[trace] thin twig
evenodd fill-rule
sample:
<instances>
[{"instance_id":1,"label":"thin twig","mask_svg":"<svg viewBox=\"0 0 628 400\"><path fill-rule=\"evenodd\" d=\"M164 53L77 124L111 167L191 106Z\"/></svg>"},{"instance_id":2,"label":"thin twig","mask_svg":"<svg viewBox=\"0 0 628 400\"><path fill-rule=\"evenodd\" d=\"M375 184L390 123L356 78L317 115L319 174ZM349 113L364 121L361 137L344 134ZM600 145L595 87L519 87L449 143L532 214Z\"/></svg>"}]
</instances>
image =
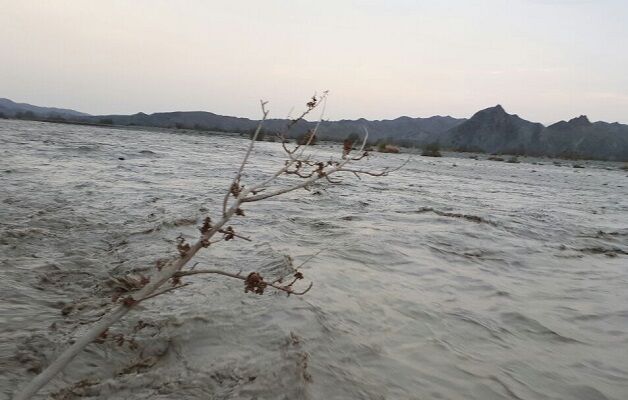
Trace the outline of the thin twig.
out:
<instances>
[{"instance_id":1,"label":"thin twig","mask_svg":"<svg viewBox=\"0 0 628 400\"><path fill-rule=\"evenodd\" d=\"M322 173L307 179L295 185L274 191L256 195L248 196L249 191L244 191L241 195L241 202L252 202L261 200L287 193L308 186L322 178L337 172L343 171L346 164L348 164L351 160L350 158L346 158L336 166ZM364 129L365 133L359 152L364 150L369 134L366 126ZM364 173L361 171L355 171L355 173ZM285 171L285 167L281 169ZM354 172L353 170L348 172Z\"/></svg>"},{"instance_id":2,"label":"thin twig","mask_svg":"<svg viewBox=\"0 0 628 400\"><path fill-rule=\"evenodd\" d=\"M223 199L222 212L224 217L226 213L229 196L232 194L232 189L235 185L239 185L242 173L244 169L249 157L252 152L254 145L266 119L269 111L265 107L267 102L260 100L260 103L262 111L262 118L259 122L253 135L250 141L249 146L245 154L237 172Z\"/></svg>"},{"instance_id":3,"label":"thin twig","mask_svg":"<svg viewBox=\"0 0 628 400\"><path fill-rule=\"evenodd\" d=\"M248 279L244 276L239 274L235 274L220 270L210 269L212 270L204 270L182 271L175 274L176 277L180 277L187 276L203 274L214 274L221 275L245 281ZM306 289L300 292L295 292L291 287L292 284L284 286L278 285L274 282L266 282L267 285L281 291L283 291L289 294L298 295L302 295L308 292L313 286L313 282L310 283Z\"/></svg>"},{"instance_id":4,"label":"thin twig","mask_svg":"<svg viewBox=\"0 0 628 400\"><path fill-rule=\"evenodd\" d=\"M300 268L304 266L304 265L324 251L324 249L322 249L310 256L295 268L292 264L291 259L292 258L288 258L288 261L286 262L291 270L291 272L287 274L281 276L277 278L273 281L273 285L274 284L281 282L290 275L296 273L294 272L298 272Z\"/></svg>"}]
</instances>

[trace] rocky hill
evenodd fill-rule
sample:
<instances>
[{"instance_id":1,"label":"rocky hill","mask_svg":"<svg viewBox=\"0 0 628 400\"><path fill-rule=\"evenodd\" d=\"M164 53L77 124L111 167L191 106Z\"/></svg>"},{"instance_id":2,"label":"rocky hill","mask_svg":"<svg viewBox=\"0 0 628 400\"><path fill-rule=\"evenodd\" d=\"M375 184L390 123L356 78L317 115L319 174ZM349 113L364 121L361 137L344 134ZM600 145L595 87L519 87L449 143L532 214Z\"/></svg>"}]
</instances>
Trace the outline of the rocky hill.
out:
<instances>
[{"instance_id":1,"label":"rocky hill","mask_svg":"<svg viewBox=\"0 0 628 400\"><path fill-rule=\"evenodd\" d=\"M418 118L402 117L392 120L380 120L370 121L365 119L332 121L324 121L319 128L319 137L323 139L341 141L351 134L363 135L365 126L368 130L371 140L375 141L387 139L392 142L421 143L461 123L465 120L451 117L434 116L427 118ZM90 116L79 119L85 122L118 125L155 126L155 127L237 132L247 132L253 130L257 125L259 121L245 118L223 116L208 112L195 111L193 112L175 112L147 114ZM276 132L282 132L289 121L285 119L271 119L266 121L264 127L267 131ZM302 134L306 131L315 127L315 122L301 121L291 132L292 137Z\"/></svg>"},{"instance_id":2,"label":"rocky hill","mask_svg":"<svg viewBox=\"0 0 628 400\"><path fill-rule=\"evenodd\" d=\"M502 106L498 105L478 112L468 120L448 131L437 140L445 148L463 151L474 151L491 153L532 154L538 146L540 134L545 127L541 124L527 121L517 116L506 113Z\"/></svg>"},{"instance_id":3,"label":"rocky hill","mask_svg":"<svg viewBox=\"0 0 628 400\"><path fill-rule=\"evenodd\" d=\"M611 160L616 161L628 161L628 125L600 122L591 123L585 115L568 121L562 121L546 127L539 123L527 121L516 115L509 114L499 105L478 112L466 121L444 133L436 140L442 147L455 150L505 154L560 157L562 158Z\"/></svg>"},{"instance_id":4,"label":"rocky hill","mask_svg":"<svg viewBox=\"0 0 628 400\"><path fill-rule=\"evenodd\" d=\"M438 143L442 148L451 150L520 155L546 156L568 158L586 158L619 161L628 161L628 126L617 123L598 122L592 123L584 116L556 123L547 127L542 124L528 121L514 114L507 113L502 106L498 105L477 112L469 120L443 116L436 116L425 118L414 118L405 116L390 120L352 120L324 121L319 128L319 139L341 141L351 135L363 136L364 128L369 130L369 140L373 143L380 141L409 146L421 146ZM129 115L103 115L93 116L72 110L44 107L15 103L7 99L0 99L0 117L49 120L54 119L73 122L106 125L139 126L244 133L254 130L259 121L241 117L224 116L205 111L168 112L148 114L140 113ZM269 119L264 126L266 132L282 132L289 121L285 119ZM315 127L316 122L302 121L293 128L290 137L296 137Z\"/></svg>"},{"instance_id":5,"label":"rocky hill","mask_svg":"<svg viewBox=\"0 0 628 400\"><path fill-rule=\"evenodd\" d=\"M617 123L596 122L592 124L586 116L581 116L567 122L561 121L546 128L542 134L538 152L556 157L567 158L586 158L621 161L628 161L628 126Z\"/></svg>"},{"instance_id":6,"label":"rocky hill","mask_svg":"<svg viewBox=\"0 0 628 400\"><path fill-rule=\"evenodd\" d=\"M60 117L65 118L74 118L88 116L89 114L79 112L74 110L50 107L42 107L24 103L17 103L5 98L0 98L0 114L1 114L8 118L16 117L37 118L56 118Z\"/></svg>"}]
</instances>

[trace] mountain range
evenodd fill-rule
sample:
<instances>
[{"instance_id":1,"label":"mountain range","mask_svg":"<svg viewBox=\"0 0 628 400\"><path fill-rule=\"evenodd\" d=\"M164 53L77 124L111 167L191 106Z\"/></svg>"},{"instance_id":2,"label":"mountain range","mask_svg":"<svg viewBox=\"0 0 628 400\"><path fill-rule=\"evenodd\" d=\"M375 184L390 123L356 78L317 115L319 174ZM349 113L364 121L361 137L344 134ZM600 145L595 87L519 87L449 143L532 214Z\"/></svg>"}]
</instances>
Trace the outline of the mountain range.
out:
<instances>
[{"instance_id":1,"label":"mountain range","mask_svg":"<svg viewBox=\"0 0 628 400\"><path fill-rule=\"evenodd\" d=\"M547 126L523 119L517 115L507 113L502 106L498 105L477 112L469 119L438 116L423 118L400 117L392 120L354 120L322 121L318 135L320 139L341 141L353 134L362 135L364 128L368 129L371 142L383 141L408 146L423 146L437 142L442 148L460 151L506 154L607 160L616 161L628 161L628 125L603 122L591 122L585 115ZM130 115L91 115L68 109L41 107L0 98L0 117L49 120L104 125L139 126L247 133L256 128L259 121L246 118L226 116L200 111L183 112L141 113ZM290 120L284 119L270 119L265 122L264 129L269 132L282 131ZM316 122L301 121L293 127L291 136L295 137L314 127Z\"/></svg>"},{"instance_id":2,"label":"mountain range","mask_svg":"<svg viewBox=\"0 0 628 400\"><path fill-rule=\"evenodd\" d=\"M576 159L594 159L616 161L628 161L628 126L617 123L598 122L592 123L585 115L566 121L561 121L546 127L541 124L525 120L516 115L509 114L499 105L498 105L478 112L469 119L433 139L443 147L455 150L504 154L542 156Z\"/></svg>"},{"instance_id":3,"label":"mountain range","mask_svg":"<svg viewBox=\"0 0 628 400\"><path fill-rule=\"evenodd\" d=\"M80 117L89 116L89 114L79 112L74 110L49 107L42 107L24 103L17 103L5 98L0 98L0 115L4 115L5 117L26 116L33 116L41 118L48 118L57 116L62 117Z\"/></svg>"}]
</instances>

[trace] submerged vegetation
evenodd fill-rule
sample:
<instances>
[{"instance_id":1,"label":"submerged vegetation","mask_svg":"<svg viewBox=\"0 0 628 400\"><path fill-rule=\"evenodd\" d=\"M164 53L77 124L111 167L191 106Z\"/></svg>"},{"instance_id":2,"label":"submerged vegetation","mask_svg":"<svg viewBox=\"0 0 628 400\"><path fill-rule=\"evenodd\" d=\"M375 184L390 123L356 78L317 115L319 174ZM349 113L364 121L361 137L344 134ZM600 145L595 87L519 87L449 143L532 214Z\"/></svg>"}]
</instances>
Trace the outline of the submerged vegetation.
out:
<instances>
[{"instance_id":1,"label":"submerged vegetation","mask_svg":"<svg viewBox=\"0 0 628 400\"><path fill-rule=\"evenodd\" d=\"M380 142L377 147L378 151L382 153L399 153L400 151L399 147L396 146L392 144L388 144L385 142Z\"/></svg>"},{"instance_id":2,"label":"submerged vegetation","mask_svg":"<svg viewBox=\"0 0 628 400\"><path fill-rule=\"evenodd\" d=\"M424 147L421 155L423 156L436 157L442 157L442 155L440 152L440 146L437 141L429 144Z\"/></svg>"}]
</instances>

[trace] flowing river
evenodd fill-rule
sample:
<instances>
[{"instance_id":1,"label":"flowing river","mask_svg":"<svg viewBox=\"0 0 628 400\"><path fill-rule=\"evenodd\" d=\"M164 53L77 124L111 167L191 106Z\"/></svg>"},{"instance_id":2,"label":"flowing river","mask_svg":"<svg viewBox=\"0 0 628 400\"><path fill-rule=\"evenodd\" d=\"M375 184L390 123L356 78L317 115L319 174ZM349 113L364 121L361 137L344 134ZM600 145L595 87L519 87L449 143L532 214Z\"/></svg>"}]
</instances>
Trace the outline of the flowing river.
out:
<instances>
[{"instance_id":1,"label":"flowing river","mask_svg":"<svg viewBox=\"0 0 628 400\"><path fill-rule=\"evenodd\" d=\"M324 184L244 206L245 217L235 217L232 226L253 242L238 239L213 245L196 258L197 266L246 273L256 270L269 279L284 272L287 254L298 264L322 250L302 268L305 278L299 288L313 282L312 291L301 297L269 290L263 295L245 294L242 280L204 274L183 279L190 286L147 300L77 358L41 392L56 399L543 399L628 399L628 172L617 163L579 162L584 168L573 168L573 162L526 158L520 163L506 163L449 154L441 158L413 156L404 168L386 177L342 176L342 184ZM193 241L203 216L219 217L222 199L248 142L238 137L0 120L0 399L8 399L111 306L113 293L127 282L122 278L152 272L158 259L175 254L178 235ZM279 143L259 142L243 183L256 183L283 165L283 151ZM407 155L375 153L359 165L370 170L403 163ZM325 144L312 147L319 158L339 157L342 148Z\"/></svg>"}]
</instances>

